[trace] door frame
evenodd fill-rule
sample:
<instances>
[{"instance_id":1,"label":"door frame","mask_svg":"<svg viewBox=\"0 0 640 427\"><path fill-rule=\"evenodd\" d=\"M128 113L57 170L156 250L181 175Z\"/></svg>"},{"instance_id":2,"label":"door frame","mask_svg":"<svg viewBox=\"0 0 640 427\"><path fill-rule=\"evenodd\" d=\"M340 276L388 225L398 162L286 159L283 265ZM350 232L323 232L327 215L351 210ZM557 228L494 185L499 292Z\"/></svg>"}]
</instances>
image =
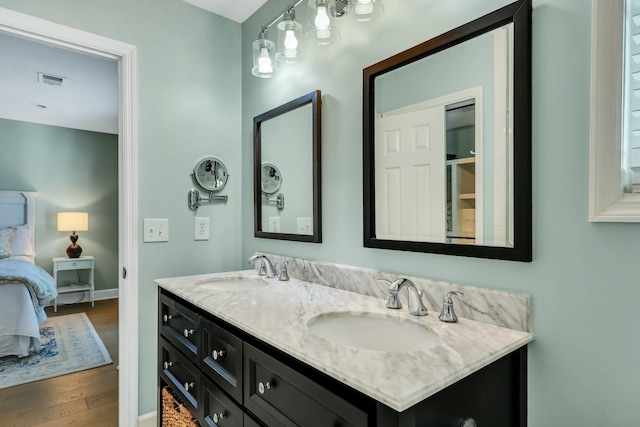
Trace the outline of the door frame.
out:
<instances>
[{"instance_id":1,"label":"door frame","mask_svg":"<svg viewBox=\"0 0 640 427\"><path fill-rule=\"evenodd\" d=\"M115 60L118 62L119 84L118 178L119 228L118 233L119 247L118 252L119 268L124 274L119 274L118 292L119 361L119 426L136 426L138 422L138 291L137 210L137 110L136 106L137 82L137 55L135 46L0 7L0 31L26 39L73 51Z\"/></svg>"}]
</instances>

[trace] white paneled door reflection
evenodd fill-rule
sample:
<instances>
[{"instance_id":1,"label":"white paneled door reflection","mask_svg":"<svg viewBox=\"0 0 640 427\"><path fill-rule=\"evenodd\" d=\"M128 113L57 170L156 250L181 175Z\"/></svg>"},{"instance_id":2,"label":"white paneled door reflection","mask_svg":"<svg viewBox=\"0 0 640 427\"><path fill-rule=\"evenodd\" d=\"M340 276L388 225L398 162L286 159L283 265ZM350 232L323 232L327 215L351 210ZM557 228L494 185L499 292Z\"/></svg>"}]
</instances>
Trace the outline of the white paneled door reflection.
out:
<instances>
[{"instance_id":1,"label":"white paneled door reflection","mask_svg":"<svg viewBox=\"0 0 640 427\"><path fill-rule=\"evenodd\" d=\"M375 179L376 237L381 239L442 242L446 237L446 209L445 150L445 109L441 106L398 114L386 115L376 120Z\"/></svg>"}]
</instances>

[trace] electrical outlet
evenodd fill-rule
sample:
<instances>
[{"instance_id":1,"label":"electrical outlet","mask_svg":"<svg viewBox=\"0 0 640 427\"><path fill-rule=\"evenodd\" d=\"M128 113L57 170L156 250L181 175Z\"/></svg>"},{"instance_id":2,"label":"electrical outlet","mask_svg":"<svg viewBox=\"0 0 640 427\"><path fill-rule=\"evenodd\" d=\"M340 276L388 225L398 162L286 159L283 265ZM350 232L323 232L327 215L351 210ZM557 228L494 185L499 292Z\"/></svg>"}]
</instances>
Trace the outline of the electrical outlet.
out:
<instances>
[{"instance_id":1,"label":"electrical outlet","mask_svg":"<svg viewBox=\"0 0 640 427\"><path fill-rule=\"evenodd\" d=\"M279 233L280 231L280 217L269 217L269 230L267 231L274 233Z\"/></svg>"},{"instance_id":2,"label":"electrical outlet","mask_svg":"<svg viewBox=\"0 0 640 427\"><path fill-rule=\"evenodd\" d=\"M198 241L199 240L209 240L210 236L210 231L209 224L210 222L208 217L196 217L195 219L194 240Z\"/></svg>"},{"instance_id":3,"label":"electrical outlet","mask_svg":"<svg viewBox=\"0 0 640 427\"><path fill-rule=\"evenodd\" d=\"M310 235L312 234L311 223L311 218L309 217L298 217L297 220L297 228L298 234Z\"/></svg>"},{"instance_id":4,"label":"electrical outlet","mask_svg":"<svg viewBox=\"0 0 640 427\"><path fill-rule=\"evenodd\" d=\"M168 219L144 219L143 224L144 231L143 234L143 242L165 242L169 240L169 234Z\"/></svg>"}]
</instances>

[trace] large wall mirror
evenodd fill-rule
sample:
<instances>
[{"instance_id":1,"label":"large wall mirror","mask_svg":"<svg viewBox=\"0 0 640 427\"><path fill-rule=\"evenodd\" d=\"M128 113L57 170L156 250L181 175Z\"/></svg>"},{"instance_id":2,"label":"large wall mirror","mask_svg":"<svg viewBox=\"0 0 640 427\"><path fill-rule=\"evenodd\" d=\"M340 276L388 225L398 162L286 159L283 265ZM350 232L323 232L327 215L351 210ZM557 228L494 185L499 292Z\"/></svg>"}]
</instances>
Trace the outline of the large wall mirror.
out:
<instances>
[{"instance_id":1,"label":"large wall mirror","mask_svg":"<svg viewBox=\"0 0 640 427\"><path fill-rule=\"evenodd\" d=\"M321 96L319 90L300 97L254 118L254 220L256 237L309 242L321 242Z\"/></svg>"},{"instance_id":2,"label":"large wall mirror","mask_svg":"<svg viewBox=\"0 0 640 427\"><path fill-rule=\"evenodd\" d=\"M363 98L364 246L369 247L523 261L531 261L531 55L530 38L531 0L521 0L369 67L363 73Z\"/></svg>"}]
</instances>

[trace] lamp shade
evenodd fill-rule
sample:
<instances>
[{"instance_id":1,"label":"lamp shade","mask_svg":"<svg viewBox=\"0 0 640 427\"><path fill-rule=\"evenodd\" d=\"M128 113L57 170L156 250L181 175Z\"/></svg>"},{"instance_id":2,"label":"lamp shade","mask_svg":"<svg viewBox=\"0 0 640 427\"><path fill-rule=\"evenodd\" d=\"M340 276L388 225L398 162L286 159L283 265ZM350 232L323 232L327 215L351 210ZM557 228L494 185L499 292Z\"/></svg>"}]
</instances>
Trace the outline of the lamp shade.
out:
<instances>
[{"instance_id":1,"label":"lamp shade","mask_svg":"<svg viewBox=\"0 0 640 427\"><path fill-rule=\"evenodd\" d=\"M84 212L59 212L57 221L58 227L58 231L88 231L88 213Z\"/></svg>"}]
</instances>

